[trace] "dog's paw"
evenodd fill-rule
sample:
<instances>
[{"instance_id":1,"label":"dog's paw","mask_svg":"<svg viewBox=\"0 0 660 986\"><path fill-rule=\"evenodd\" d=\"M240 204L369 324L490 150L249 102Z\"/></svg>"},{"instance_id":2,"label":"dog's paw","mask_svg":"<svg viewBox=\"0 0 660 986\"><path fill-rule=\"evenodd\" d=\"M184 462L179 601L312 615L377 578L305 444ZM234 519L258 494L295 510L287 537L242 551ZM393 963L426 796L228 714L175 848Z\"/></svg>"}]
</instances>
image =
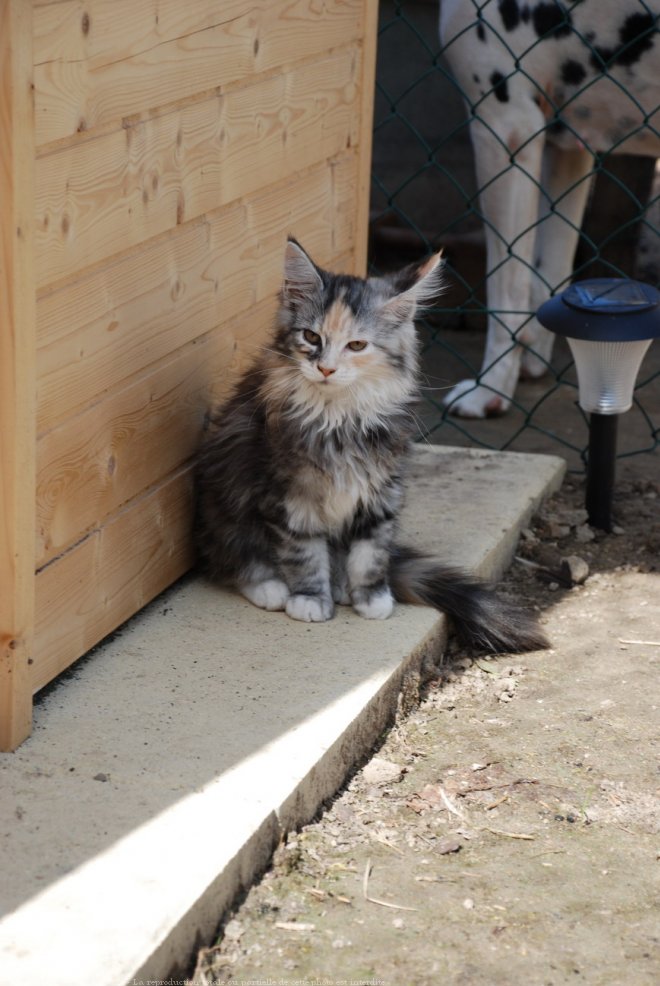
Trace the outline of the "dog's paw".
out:
<instances>
[{"instance_id":1,"label":"dog's paw","mask_svg":"<svg viewBox=\"0 0 660 986\"><path fill-rule=\"evenodd\" d=\"M305 622L323 622L331 619L334 613L334 608L332 600L323 596L292 595L286 604L286 612L293 619Z\"/></svg>"},{"instance_id":2,"label":"dog's paw","mask_svg":"<svg viewBox=\"0 0 660 986\"><path fill-rule=\"evenodd\" d=\"M542 346L538 343L535 344L533 349L526 349L521 356L520 379L525 380L531 380L538 379L545 375L550 368L550 360L552 353L552 339L549 345Z\"/></svg>"},{"instance_id":3,"label":"dog's paw","mask_svg":"<svg viewBox=\"0 0 660 986\"><path fill-rule=\"evenodd\" d=\"M445 397L443 402L452 414L468 418L483 418L497 416L506 413L510 406L510 399L484 386L477 384L475 380L463 380L453 388Z\"/></svg>"},{"instance_id":4,"label":"dog's paw","mask_svg":"<svg viewBox=\"0 0 660 986\"><path fill-rule=\"evenodd\" d=\"M271 611L279 611L284 610L290 595L288 587L282 580L274 579L269 579L261 582L245 583L241 584L239 588L242 595L259 608Z\"/></svg>"}]
</instances>

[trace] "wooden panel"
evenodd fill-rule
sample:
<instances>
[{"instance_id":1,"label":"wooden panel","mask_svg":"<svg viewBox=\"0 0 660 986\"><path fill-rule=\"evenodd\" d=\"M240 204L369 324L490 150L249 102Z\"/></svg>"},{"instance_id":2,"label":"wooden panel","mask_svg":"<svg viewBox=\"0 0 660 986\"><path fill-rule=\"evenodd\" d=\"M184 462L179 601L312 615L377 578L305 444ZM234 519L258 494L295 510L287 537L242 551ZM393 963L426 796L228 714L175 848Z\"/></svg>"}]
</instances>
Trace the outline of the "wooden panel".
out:
<instances>
[{"instance_id":1,"label":"wooden panel","mask_svg":"<svg viewBox=\"0 0 660 986\"><path fill-rule=\"evenodd\" d=\"M37 143L42 144L209 90L277 68L301 57L319 55L360 36L362 0L253 0L249 5L242 0L160 0L159 5L132 0L75 0L36 9L35 60Z\"/></svg>"},{"instance_id":2,"label":"wooden panel","mask_svg":"<svg viewBox=\"0 0 660 986\"><path fill-rule=\"evenodd\" d=\"M67 147L37 161L37 278L42 286L94 264L205 213L247 195L335 154L357 142L359 60L355 51L343 51L301 69L202 102L79 145Z\"/></svg>"},{"instance_id":3,"label":"wooden panel","mask_svg":"<svg viewBox=\"0 0 660 986\"><path fill-rule=\"evenodd\" d=\"M31 654L34 607L33 595L34 519L34 469L35 417L34 394L35 296L33 257L34 136L31 91L32 61L32 8L22 0L0 0L0 200L2 207L0 218L0 750L14 749L31 730L31 695L28 663Z\"/></svg>"},{"instance_id":4,"label":"wooden panel","mask_svg":"<svg viewBox=\"0 0 660 986\"><path fill-rule=\"evenodd\" d=\"M274 293L279 288L284 242L288 231L298 235L322 264L352 246L355 233L355 154L350 150L329 167L327 162L276 185L260 195L210 214L204 222L188 225L143 247L140 251L127 253L106 268L99 268L60 289L40 295L38 305L38 431L43 433L137 372Z\"/></svg>"},{"instance_id":5,"label":"wooden panel","mask_svg":"<svg viewBox=\"0 0 660 986\"><path fill-rule=\"evenodd\" d=\"M234 324L228 323L196 340L130 384L41 437L37 451L37 564L40 568L91 529L101 525L105 518L155 482L174 471L191 456L199 442L205 413L220 379L227 386L238 347L236 336L264 330L273 316L274 299L270 299Z\"/></svg>"},{"instance_id":6,"label":"wooden panel","mask_svg":"<svg viewBox=\"0 0 660 986\"><path fill-rule=\"evenodd\" d=\"M192 485L189 471L182 471L138 501L132 508L121 513L103 528L96 531L69 552L39 572L36 578L37 619L32 674L32 688L36 692L122 622L126 620L188 569L191 563L190 529L192 510Z\"/></svg>"}]
</instances>

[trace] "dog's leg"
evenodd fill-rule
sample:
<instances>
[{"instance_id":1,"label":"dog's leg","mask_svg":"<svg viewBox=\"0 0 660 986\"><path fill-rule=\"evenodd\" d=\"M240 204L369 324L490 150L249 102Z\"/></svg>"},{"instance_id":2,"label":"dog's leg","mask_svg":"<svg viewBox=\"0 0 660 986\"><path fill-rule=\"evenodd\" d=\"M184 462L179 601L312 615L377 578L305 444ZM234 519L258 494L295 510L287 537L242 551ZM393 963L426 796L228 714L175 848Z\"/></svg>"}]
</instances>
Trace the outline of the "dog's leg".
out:
<instances>
[{"instance_id":1,"label":"dog's leg","mask_svg":"<svg viewBox=\"0 0 660 986\"><path fill-rule=\"evenodd\" d=\"M583 216L591 183L588 177L593 167L593 156L584 149L565 150L548 143L544 152L542 192L534 260L535 275L531 287L531 310L535 311L552 293L565 289L569 280ZM537 378L547 371L552 352L554 335L542 327L535 317L521 331L521 339L529 348L522 351L521 376Z\"/></svg>"},{"instance_id":2,"label":"dog's leg","mask_svg":"<svg viewBox=\"0 0 660 986\"><path fill-rule=\"evenodd\" d=\"M464 380L451 390L445 401L451 412L462 416L479 418L505 412L510 405L519 374L521 355L518 334L529 318L536 221L538 212L545 119L541 110L526 92L503 105L491 97L471 125L481 209L484 216L487 252L487 293L489 313L486 344L481 373L478 380ZM490 106L491 110L486 117L485 109Z\"/></svg>"}]
</instances>

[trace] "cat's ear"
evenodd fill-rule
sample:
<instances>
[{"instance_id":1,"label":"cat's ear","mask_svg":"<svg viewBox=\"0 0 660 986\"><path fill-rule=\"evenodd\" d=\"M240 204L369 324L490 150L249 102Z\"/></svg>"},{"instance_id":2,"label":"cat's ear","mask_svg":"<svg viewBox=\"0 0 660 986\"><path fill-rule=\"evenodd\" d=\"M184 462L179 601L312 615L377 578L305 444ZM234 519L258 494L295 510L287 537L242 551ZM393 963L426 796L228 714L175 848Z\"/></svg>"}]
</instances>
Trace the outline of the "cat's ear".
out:
<instances>
[{"instance_id":1,"label":"cat's ear","mask_svg":"<svg viewBox=\"0 0 660 986\"><path fill-rule=\"evenodd\" d=\"M388 278L390 288L394 293L381 307L380 312L389 320L399 323L410 321L415 315L418 308L423 307L439 294L443 286L442 249L419 264L412 264Z\"/></svg>"},{"instance_id":2,"label":"cat's ear","mask_svg":"<svg viewBox=\"0 0 660 986\"><path fill-rule=\"evenodd\" d=\"M282 300L286 303L298 303L320 295L323 288L323 282L318 269L312 260L296 240L289 238L286 246L284 264L284 275L282 287Z\"/></svg>"}]
</instances>

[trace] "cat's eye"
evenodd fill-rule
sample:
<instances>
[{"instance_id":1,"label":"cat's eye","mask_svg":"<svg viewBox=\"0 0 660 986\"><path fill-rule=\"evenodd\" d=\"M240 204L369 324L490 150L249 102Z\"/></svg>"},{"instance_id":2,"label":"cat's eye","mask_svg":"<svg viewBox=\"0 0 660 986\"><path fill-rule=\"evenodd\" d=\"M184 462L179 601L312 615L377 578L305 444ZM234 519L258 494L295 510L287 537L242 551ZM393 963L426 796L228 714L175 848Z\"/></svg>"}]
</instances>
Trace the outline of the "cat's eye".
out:
<instances>
[{"instance_id":1,"label":"cat's eye","mask_svg":"<svg viewBox=\"0 0 660 986\"><path fill-rule=\"evenodd\" d=\"M315 346L321 344L321 337L317 333L310 329L305 329L303 332L303 336L305 340L310 344Z\"/></svg>"},{"instance_id":2,"label":"cat's eye","mask_svg":"<svg viewBox=\"0 0 660 986\"><path fill-rule=\"evenodd\" d=\"M347 344L347 348L353 352L357 352L361 351L365 349L367 345L367 341L363 340L352 340Z\"/></svg>"}]
</instances>

